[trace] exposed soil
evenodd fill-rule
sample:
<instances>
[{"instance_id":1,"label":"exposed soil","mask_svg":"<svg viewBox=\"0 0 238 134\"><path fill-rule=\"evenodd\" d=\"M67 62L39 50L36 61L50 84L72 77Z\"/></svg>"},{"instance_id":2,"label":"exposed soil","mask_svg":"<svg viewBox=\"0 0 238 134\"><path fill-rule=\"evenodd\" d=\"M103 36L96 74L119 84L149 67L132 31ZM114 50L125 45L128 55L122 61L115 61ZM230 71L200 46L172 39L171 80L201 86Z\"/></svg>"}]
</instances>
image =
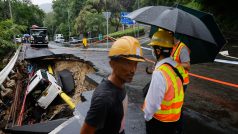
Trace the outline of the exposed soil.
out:
<instances>
[{"instance_id":1,"label":"exposed soil","mask_svg":"<svg viewBox=\"0 0 238 134\"><path fill-rule=\"evenodd\" d=\"M94 73L96 71L91 66L81 61L72 60L74 61L66 60L55 60L53 61L34 61L30 63L33 64L31 65L36 64L37 69L35 70L42 69L47 69L47 65L51 64L56 75L60 71L64 70L65 69L69 70L72 74L74 79L75 87L74 91L72 93L68 93L68 97L69 95L74 103L76 104L81 101L80 98L80 94L84 91L91 90L95 88L95 86L90 84L86 81L85 80L85 75L90 73ZM61 118L65 118L72 117L73 115L73 110L71 110L67 104L58 96L57 96L55 100L51 103L47 109L43 109L38 106L36 106L34 101L27 97L26 104L23 121L23 125L30 124L32 124L40 122L44 122L48 120L51 120ZM4 82L4 87L6 84L9 85L5 87L12 88L8 90L10 91L14 91L14 92L10 93L9 92L10 100L9 98L8 108L1 107L1 118L0 129L1 130L5 128L8 119L11 125L8 125L8 128L17 124L17 118L21 108L25 90L26 88L26 82L22 81L21 93L22 94L17 97L19 97L18 104L15 109L15 114L9 118L11 106L11 105L15 104L13 99L15 94L16 85L17 81L12 80L5 83ZM25 64L24 68L20 68L24 71L20 73L25 77L21 80L27 79L26 64ZM6 97L3 99L6 101ZM17 79L18 77L14 78ZM1 134L2 132L0 131L0 133Z\"/></svg>"},{"instance_id":2,"label":"exposed soil","mask_svg":"<svg viewBox=\"0 0 238 134\"><path fill-rule=\"evenodd\" d=\"M65 69L69 70L73 75L75 83L75 92L73 94L72 98L74 102L74 103L78 103L80 100L80 93L82 93L84 91L90 90L96 88L92 85L91 85L86 81L85 80L85 75L90 73L94 73L95 71L92 67L85 63L76 61L56 61L55 64L55 70L53 71L57 72L61 71Z\"/></svg>"}]
</instances>

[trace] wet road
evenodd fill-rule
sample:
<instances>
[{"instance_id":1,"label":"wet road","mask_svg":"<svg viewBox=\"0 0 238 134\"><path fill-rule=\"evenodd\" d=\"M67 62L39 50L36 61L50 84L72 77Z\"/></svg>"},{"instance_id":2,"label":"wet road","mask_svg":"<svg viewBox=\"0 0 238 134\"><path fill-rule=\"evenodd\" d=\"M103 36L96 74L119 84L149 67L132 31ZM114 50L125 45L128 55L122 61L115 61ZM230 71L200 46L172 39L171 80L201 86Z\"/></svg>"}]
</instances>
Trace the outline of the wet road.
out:
<instances>
[{"instance_id":1,"label":"wet road","mask_svg":"<svg viewBox=\"0 0 238 134\"><path fill-rule=\"evenodd\" d=\"M191 133L196 134L207 133L211 134L228 133L226 134L238 133L238 89L220 84L215 83L193 77L191 77L191 82L185 96L185 132L190 134ZM131 134L145 134L145 127L144 123L143 114L140 109L141 105L143 102L142 93L142 89L150 80L151 75L146 74L145 69L149 63L139 63L138 67L137 72L132 82L127 86L129 98L129 107L127 116L126 129L126 133ZM51 44L49 50L55 54L72 54L77 57L89 63L95 67L98 71L96 74L102 77L106 77L110 72L111 70L108 63L107 52L106 50L101 51L89 50L84 50L77 48L63 48L59 45ZM204 64L192 65L191 73L192 73L220 80L233 83L238 83L238 65L227 64L223 63L208 63ZM146 58L152 59L151 52L148 50L143 50ZM224 59L228 60L230 59L219 55L219 59ZM147 39L141 41L145 43Z\"/></svg>"}]
</instances>

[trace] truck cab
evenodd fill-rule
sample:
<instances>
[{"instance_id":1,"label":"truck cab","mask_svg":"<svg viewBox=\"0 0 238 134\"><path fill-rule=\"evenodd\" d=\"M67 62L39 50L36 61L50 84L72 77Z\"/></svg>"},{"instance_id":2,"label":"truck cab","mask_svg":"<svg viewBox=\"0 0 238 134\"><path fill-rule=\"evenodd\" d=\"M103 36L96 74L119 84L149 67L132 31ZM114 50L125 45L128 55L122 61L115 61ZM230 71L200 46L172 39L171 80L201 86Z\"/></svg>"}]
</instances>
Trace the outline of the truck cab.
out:
<instances>
[{"instance_id":1,"label":"truck cab","mask_svg":"<svg viewBox=\"0 0 238 134\"><path fill-rule=\"evenodd\" d=\"M38 47L38 46L41 47L48 47L48 39L47 28L45 27L32 27L34 28L30 28L31 41L29 42L31 42L31 46Z\"/></svg>"}]
</instances>

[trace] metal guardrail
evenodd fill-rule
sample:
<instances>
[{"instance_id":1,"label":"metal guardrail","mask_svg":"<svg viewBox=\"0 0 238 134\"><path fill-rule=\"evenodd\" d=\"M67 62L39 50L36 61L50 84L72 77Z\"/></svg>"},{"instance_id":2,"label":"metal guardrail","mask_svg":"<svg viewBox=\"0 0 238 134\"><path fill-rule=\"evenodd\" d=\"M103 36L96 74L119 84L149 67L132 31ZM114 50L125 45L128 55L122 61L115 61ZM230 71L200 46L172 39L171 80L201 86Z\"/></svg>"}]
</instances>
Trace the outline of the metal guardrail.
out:
<instances>
[{"instance_id":1,"label":"metal guardrail","mask_svg":"<svg viewBox=\"0 0 238 134\"><path fill-rule=\"evenodd\" d=\"M13 68L18 58L21 48L21 45L17 50L12 58L6 66L0 73L0 82L1 88L5 88L2 86L2 84L6 79Z\"/></svg>"}]
</instances>

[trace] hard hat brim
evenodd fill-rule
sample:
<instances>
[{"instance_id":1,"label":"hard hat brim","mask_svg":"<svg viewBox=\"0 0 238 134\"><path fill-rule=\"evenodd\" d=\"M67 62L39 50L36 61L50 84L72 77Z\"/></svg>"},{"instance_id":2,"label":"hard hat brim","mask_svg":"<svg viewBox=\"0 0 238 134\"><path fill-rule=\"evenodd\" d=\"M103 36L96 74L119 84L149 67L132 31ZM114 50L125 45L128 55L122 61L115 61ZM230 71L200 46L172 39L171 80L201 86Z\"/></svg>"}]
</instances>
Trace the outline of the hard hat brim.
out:
<instances>
[{"instance_id":1,"label":"hard hat brim","mask_svg":"<svg viewBox=\"0 0 238 134\"><path fill-rule=\"evenodd\" d=\"M170 46L160 45L152 43L146 44L149 46L158 46L164 48L173 48L173 45Z\"/></svg>"},{"instance_id":2,"label":"hard hat brim","mask_svg":"<svg viewBox=\"0 0 238 134\"><path fill-rule=\"evenodd\" d=\"M133 61L141 62L145 62L145 59L143 57L139 56L135 57L132 57L121 55L117 56L109 56L109 58L114 59L118 59L119 58L120 59L121 58Z\"/></svg>"},{"instance_id":3,"label":"hard hat brim","mask_svg":"<svg viewBox=\"0 0 238 134\"><path fill-rule=\"evenodd\" d=\"M133 61L141 62L145 62L145 60L141 58L128 57L126 59Z\"/></svg>"}]
</instances>

